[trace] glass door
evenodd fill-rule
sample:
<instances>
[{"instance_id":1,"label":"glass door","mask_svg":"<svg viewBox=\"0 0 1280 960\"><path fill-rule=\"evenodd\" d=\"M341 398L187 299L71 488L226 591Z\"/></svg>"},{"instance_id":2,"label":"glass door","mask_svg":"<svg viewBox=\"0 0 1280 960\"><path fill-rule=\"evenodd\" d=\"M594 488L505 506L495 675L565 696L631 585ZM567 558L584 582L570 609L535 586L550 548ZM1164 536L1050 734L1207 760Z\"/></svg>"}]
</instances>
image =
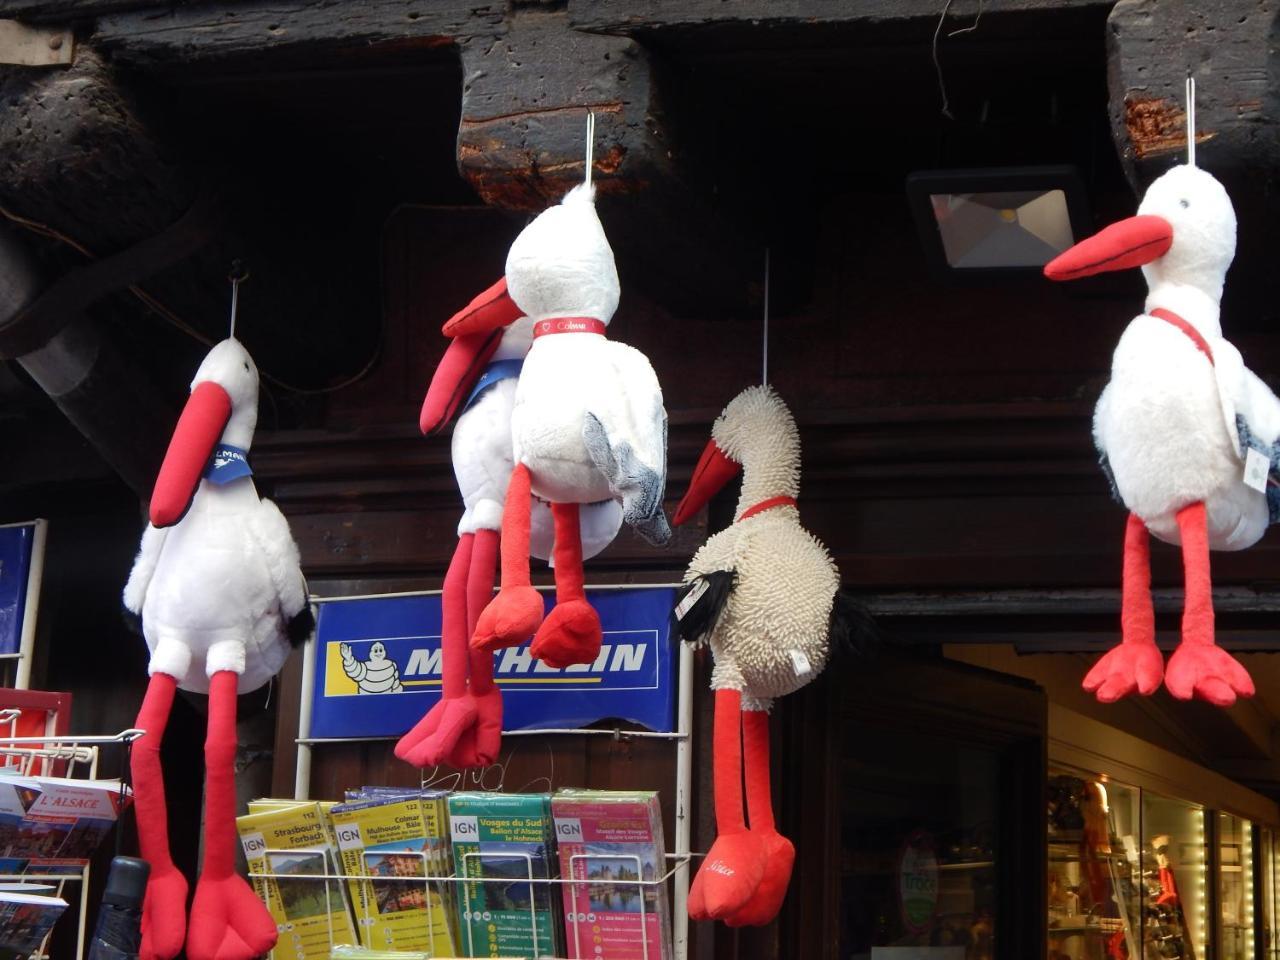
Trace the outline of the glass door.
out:
<instances>
[{"instance_id":1,"label":"glass door","mask_svg":"<svg viewBox=\"0 0 1280 960\"><path fill-rule=\"evenodd\" d=\"M1253 827L1250 821L1219 811L1217 821L1219 933L1219 960L1251 960L1254 956L1256 931L1255 920Z\"/></svg>"},{"instance_id":2,"label":"glass door","mask_svg":"<svg viewBox=\"0 0 1280 960\"><path fill-rule=\"evenodd\" d=\"M1143 851L1141 876L1144 889L1143 956L1149 960L1195 960L1206 957L1207 913L1207 857L1204 809L1198 805L1143 791L1142 799L1143 822L1142 827Z\"/></svg>"},{"instance_id":3,"label":"glass door","mask_svg":"<svg viewBox=\"0 0 1280 960\"><path fill-rule=\"evenodd\" d=\"M1140 842L1141 809L1138 789L1109 780L1060 769L1050 771L1048 799L1048 960L1124 960L1139 957L1143 887L1141 883Z\"/></svg>"},{"instance_id":4,"label":"glass door","mask_svg":"<svg viewBox=\"0 0 1280 960\"><path fill-rule=\"evenodd\" d=\"M895 652L841 678L840 691L830 701L841 746L829 772L830 826L797 856L797 871L828 851L827 883L793 889L796 956L840 960L1024 960L1043 956L1045 729L1047 713L1043 692L1034 685L963 665ZM802 819L821 828L810 781ZM807 844L802 826L796 833Z\"/></svg>"},{"instance_id":5,"label":"glass door","mask_svg":"<svg viewBox=\"0 0 1280 960\"><path fill-rule=\"evenodd\" d=\"M941 960L992 960L999 929L996 871L996 826L998 811L999 759L994 751L957 743L942 736L905 731L884 731L860 744L855 757L846 761L841 824L845 861L841 886L844 957L868 957L872 960L925 957Z\"/></svg>"}]
</instances>

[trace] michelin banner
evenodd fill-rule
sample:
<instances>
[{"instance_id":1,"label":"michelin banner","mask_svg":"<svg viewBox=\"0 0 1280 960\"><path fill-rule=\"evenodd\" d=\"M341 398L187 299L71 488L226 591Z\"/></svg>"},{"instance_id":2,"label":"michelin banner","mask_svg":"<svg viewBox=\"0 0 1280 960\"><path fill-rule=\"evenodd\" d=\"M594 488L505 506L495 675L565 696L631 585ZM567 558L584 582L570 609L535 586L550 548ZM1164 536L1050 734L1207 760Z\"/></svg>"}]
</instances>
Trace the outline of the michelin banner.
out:
<instances>
[{"instance_id":1,"label":"michelin banner","mask_svg":"<svg viewBox=\"0 0 1280 960\"><path fill-rule=\"evenodd\" d=\"M673 732L678 651L671 649L669 622L675 594L672 586L587 590L588 597L601 616L604 643L594 663L553 669L532 658L526 644L495 653L495 678L504 695L504 729L576 728L603 719L627 720L658 732ZM323 601L319 606L314 651L316 662L310 737L399 736L417 722L441 694L441 596L436 594ZM554 604L554 594L546 594L547 610Z\"/></svg>"}]
</instances>

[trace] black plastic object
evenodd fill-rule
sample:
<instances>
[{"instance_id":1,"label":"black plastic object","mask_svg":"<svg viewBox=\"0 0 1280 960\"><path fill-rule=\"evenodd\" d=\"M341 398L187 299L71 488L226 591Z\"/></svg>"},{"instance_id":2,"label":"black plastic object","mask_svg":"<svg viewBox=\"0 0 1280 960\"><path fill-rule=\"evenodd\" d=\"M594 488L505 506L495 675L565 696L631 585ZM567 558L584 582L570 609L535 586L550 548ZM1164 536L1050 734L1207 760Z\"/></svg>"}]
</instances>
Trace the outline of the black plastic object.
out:
<instances>
[{"instance_id":1,"label":"black plastic object","mask_svg":"<svg viewBox=\"0 0 1280 960\"><path fill-rule=\"evenodd\" d=\"M140 929L143 900L149 873L149 865L145 860L117 855L112 862L94 934L88 948L87 960L136 960L140 949L141 933Z\"/></svg>"}]
</instances>

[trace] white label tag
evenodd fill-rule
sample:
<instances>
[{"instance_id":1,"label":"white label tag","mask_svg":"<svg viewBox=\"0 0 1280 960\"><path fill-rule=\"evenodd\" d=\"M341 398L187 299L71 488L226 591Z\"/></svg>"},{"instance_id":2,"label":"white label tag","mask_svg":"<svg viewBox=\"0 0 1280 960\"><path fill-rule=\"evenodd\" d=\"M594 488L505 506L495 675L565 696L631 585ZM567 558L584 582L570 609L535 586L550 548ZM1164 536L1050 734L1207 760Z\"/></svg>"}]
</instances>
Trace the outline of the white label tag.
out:
<instances>
[{"instance_id":1,"label":"white label tag","mask_svg":"<svg viewBox=\"0 0 1280 960\"><path fill-rule=\"evenodd\" d=\"M701 578L675 608L674 612L677 620L682 620L697 602L709 588L711 581Z\"/></svg>"},{"instance_id":2,"label":"white label tag","mask_svg":"<svg viewBox=\"0 0 1280 960\"><path fill-rule=\"evenodd\" d=\"M1269 458L1255 448L1249 447L1244 468L1244 481L1247 486L1259 492L1265 493L1266 489L1270 464Z\"/></svg>"},{"instance_id":3,"label":"white label tag","mask_svg":"<svg viewBox=\"0 0 1280 960\"><path fill-rule=\"evenodd\" d=\"M796 649L788 650L793 664L794 671L797 677L802 677L812 672L812 666L807 656L803 651Z\"/></svg>"},{"instance_id":4,"label":"white label tag","mask_svg":"<svg viewBox=\"0 0 1280 960\"><path fill-rule=\"evenodd\" d=\"M360 827L357 822L337 825L336 832L339 848L345 851L353 849L361 849L365 846Z\"/></svg>"},{"instance_id":5,"label":"white label tag","mask_svg":"<svg viewBox=\"0 0 1280 960\"><path fill-rule=\"evenodd\" d=\"M560 842L574 842L579 843L583 842L583 832L580 818L556 818L555 823L557 838Z\"/></svg>"},{"instance_id":6,"label":"white label tag","mask_svg":"<svg viewBox=\"0 0 1280 960\"><path fill-rule=\"evenodd\" d=\"M469 842L474 843L479 841L478 816L472 815L470 816L454 816L450 817L451 837L454 841Z\"/></svg>"}]
</instances>

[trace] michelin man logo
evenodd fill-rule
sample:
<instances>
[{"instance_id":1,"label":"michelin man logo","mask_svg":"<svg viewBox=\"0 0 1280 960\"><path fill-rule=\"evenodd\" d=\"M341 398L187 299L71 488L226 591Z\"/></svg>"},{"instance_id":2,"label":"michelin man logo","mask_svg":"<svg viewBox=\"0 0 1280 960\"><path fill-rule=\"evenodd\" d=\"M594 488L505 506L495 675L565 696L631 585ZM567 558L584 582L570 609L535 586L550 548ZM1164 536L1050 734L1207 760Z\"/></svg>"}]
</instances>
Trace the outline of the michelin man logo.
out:
<instances>
[{"instance_id":1,"label":"michelin man logo","mask_svg":"<svg viewBox=\"0 0 1280 960\"><path fill-rule=\"evenodd\" d=\"M343 663L343 669L346 675L357 684L359 693L398 693L403 692L398 665L387 657L385 646L380 642L373 642L369 652L369 659L364 661L356 660L350 644L342 643L339 648Z\"/></svg>"}]
</instances>

